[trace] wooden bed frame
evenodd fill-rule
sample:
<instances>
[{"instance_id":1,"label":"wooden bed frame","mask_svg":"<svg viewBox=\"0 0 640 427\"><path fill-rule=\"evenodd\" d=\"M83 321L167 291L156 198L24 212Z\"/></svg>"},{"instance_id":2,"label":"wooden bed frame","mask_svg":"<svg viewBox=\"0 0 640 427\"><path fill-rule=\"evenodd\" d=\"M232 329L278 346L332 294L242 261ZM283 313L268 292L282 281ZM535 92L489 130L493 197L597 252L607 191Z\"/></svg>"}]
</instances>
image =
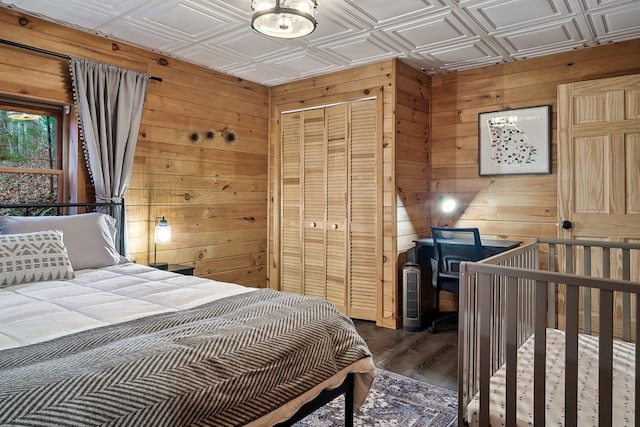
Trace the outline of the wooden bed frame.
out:
<instances>
[{"instance_id":1,"label":"wooden bed frame","mask_svg":"<svg viewBox=\"0 0 640 427\"><path fill-rule=\"evenodd\" d=\"M125 219L125 205L123 200L116 202L59 203L36 204L36 203L0 204L0 215L43 216L56 216L92 212L96 211L108 214L116 218L119 239L117 243L120 254L124 255L124 235L122 231ZM300 409L287 420L275 425L279 427L291 426L341 395L345 396L345 410L344 415L345 427L353 427L354 397L354 373L349 373L341 384L335 388L322 391L317 397L303 405Z\"/></svg>"},{"instance_id":2,"label":"wooden bed frame","mask_svg":"<svg viewBox=\"0 0 640 427\"><path fill-rule=\"evenodd\" d=\"M490 378L505 364L505 425L515 425L518 400L516 385L518 348L535 333L534 362L533 413L534 425L543 426L545 422L545 386L546 328L558 328L565 332L565 372L564 421L566 426L576 426L578 410L578 334L599 335L599 356L597 378L600 399L598 403L599 425L603 426L612 424L612 345L614 338L635 343L635 408L640 410L640 345L636 335L640 330L640 315L631 306L640 307L640 244L579 240L542 239L476 263L461 264L459 324L459 410L458 426L467 425L467 406L475 396L479 396L479 425L489 425ZM599 301L592 301L591 290L599 290ZM635 425L640 427L640 414L635 416Z\"/></svg>"}]
</instances>

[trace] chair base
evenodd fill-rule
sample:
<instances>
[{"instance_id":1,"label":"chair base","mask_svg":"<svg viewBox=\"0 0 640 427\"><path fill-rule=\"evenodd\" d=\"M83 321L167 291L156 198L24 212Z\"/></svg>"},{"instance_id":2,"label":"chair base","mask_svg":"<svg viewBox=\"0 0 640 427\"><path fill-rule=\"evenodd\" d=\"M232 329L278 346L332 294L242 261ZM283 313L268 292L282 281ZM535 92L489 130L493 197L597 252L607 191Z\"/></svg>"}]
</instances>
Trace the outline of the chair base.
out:
<instances>
[{"instance_id":1,"label":"chair base","mask_svg":"<svg viewBox=\"0 0 640 427\"><path fill-rule=\"evenodd\" d=\"M427 331L432 334L437 332L437 324L444 322L448 322L453 324L457 324L458 317L458 313L454 312L446 313L436 312L432 317L429 326L427 326Z\"/></svg>"}]
</instances>

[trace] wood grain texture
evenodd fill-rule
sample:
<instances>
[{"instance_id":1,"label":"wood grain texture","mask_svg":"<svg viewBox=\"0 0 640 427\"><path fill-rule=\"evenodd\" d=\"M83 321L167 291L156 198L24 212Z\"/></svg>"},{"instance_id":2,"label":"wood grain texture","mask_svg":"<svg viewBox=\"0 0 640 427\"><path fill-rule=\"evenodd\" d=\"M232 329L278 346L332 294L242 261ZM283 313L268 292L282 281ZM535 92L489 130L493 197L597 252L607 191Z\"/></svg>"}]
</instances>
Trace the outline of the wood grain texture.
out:
<instances>
[{"instance_id":1,"label":"wood grain texture","mask_svg":"<svg viewBox=\"0 0 640 427\"><path fill-rule=\"evenodd\" d=\"M193 265L196 275L255 286L266 286L266 233L268 160L269 91L266 87L169 58L167 66L158 65L160 55L94 35L74 30L27 15L28 25L22 26L17 21L23 14L13 10L0 8L0 38L68 55L82 57L161 77L163 82L150 81L140 127L133 174L126 196L128 223L131 230L130 248L133 261L146 264L153 255L151 231L155 217L165 216L173 228L172 243L158 246L158 260ZM71 80L65 60L10 47L0 46L0 91L5 95L49 101L58 104L72 104ZM85 193L86 173L83 169L84 161L79 158L76 176L81 193ZM225 127L237 133L236 144L228 144L220 134ZM215 139L204 138L207 131L215 132ZM197 142L190 139L192 132L200 134ZM81 194L80 199L92 196Z\"/></svg>"},{"instance_id":2,"label":"wood grain texture","mask_svg":"<svg viewBox=\"0 0 640 427\"><path fill-rule=\"evenodd\" d=\"M450 225L478 226L483 235L516 240L527 240L538 236L555 237L557 233L557 144L557 86L565 83L638 73L640 69L640 39L631 41L471 70L432 77L431 188L431 200L449 192L460 200L462 207L453 218L447 219ZM551 105L553 110L552 125L552 175L478 177L477 168L477 113L532 106ZM436 218L439 214L434 210L431 217ZM596 198L587 203L598 203ZM604 113L594 111L595 115Z\"/></svg>"}]
</instances>

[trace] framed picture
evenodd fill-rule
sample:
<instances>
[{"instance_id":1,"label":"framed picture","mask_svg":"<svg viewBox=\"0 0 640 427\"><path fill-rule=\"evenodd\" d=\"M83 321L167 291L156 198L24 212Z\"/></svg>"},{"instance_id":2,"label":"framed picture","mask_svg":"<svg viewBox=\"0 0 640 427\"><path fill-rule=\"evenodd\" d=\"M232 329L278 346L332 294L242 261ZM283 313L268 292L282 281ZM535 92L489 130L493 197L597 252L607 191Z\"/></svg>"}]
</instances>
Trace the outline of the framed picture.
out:
<instances>
[{"instance_id":1,"label":"framed picture","mask_svg":"<svg viewBox=\"0 0 640 427\"><path fill-rule=\"evenodd\" d=\"M551 105L482 113L478 113L479 161L479 175L538 174L546 174L551 173Z\"/></svg>"}]
</instances>

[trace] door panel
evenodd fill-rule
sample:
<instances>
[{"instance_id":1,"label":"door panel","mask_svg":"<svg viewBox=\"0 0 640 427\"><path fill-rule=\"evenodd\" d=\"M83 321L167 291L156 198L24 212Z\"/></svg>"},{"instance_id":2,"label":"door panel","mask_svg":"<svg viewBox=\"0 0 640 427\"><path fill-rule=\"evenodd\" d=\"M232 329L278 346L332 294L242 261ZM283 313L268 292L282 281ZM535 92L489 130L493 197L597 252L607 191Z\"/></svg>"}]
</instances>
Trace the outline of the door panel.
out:
<instances>
[{"instance_id":1,"label":"door panel","mask_svg":"<svg viewBox=\"0 0 640 427\"><path fill-rule=\"evenodd\" d=\"M352 317L375 320L376 316L377 261L376 239L377 233L377 210L383 208L378 196L378 184L376 180L376 168L379 161L376 157L376 100L353 102L351 116L350 174L349 203L349 239L350 245L349 252L350 258L349 275L350 279L349 296L350 313Z\"/></svg>"},{"instance_id":2,"label":"door panel","mask_svg":"<svg viewBox=\"0 0 640 427\"><path fill-rule=\"evenodd\" d=\"M300 184L301 168L300 152L301 148L301 113L293 113L282 116L282 181L281 185L282 203L282 226L281 249L282 253L280 262L281 266L281 291L303 294L302 279L302 260L300 253L302 239L301 228L301 188Z\"/></svg>"},{"instance_id":3,"label":"door panel","mask_svg":"<svg viewBox=\"0 0 640 427\"><path fill-rule=\"evenodd\" d=\"M326 251L326 298L335 304L343 312L348 312L347 305L347 266L348 259L346 249L346 212L348 175L347 150L348 120L347 112L348 103L326 108L327 148L326 212L326 220L327 224L326 235L327 246Z\"/></svg>"},{"instance_id":4,"label":"door panel","mask_svg":"<svg viewBox=\"0 0 640 427\"><path fill-rule=\"evenodd\" d=\"M571 221L572 227L568 229L559 228L559 238L635 242L640 241L640 107L640 75L633 75L558 86L558 224L565 220ZM590 306L593 313L593 328L597 331L598 292L594 291L589 295L581 294L581 311ZM622 278L621 265L622 254L611 252L611 278ZM640 280L639 260L632 261L632 279ZM620 318L614 318L614 336L620 336L622 327ZM625 297L617 292L614 296L614 307L620 307ZM559 309L563 310L565 295L561 288L558 294ZM601 260L602 254L597 252L591 254L594 266ZM603 272L593 269L590 274L600 277ZM636 316L636 306L632 303L632 318ZM559 265L564 266L564 259L559 258ZM578 272L582 272L582 266L578 265ZM560 326L564 322L560 316ZM631 335L635 337L635 327Z\"/></svg>"},{"instance_id":5,"label":"door panel","mask_svg":"<svg viewBox=\"0 0 640 427\"><path fill-rule=\"evenodd\" d=\"M304 168L302 176L303 196L303 249L302 253L303 265L303 286L305 295L326 298L325 274L326 266L325 216L326 148L326 139L324 110L313 110L304 112L303 119L303 160Z\"/></svg>"}]
</instances>

